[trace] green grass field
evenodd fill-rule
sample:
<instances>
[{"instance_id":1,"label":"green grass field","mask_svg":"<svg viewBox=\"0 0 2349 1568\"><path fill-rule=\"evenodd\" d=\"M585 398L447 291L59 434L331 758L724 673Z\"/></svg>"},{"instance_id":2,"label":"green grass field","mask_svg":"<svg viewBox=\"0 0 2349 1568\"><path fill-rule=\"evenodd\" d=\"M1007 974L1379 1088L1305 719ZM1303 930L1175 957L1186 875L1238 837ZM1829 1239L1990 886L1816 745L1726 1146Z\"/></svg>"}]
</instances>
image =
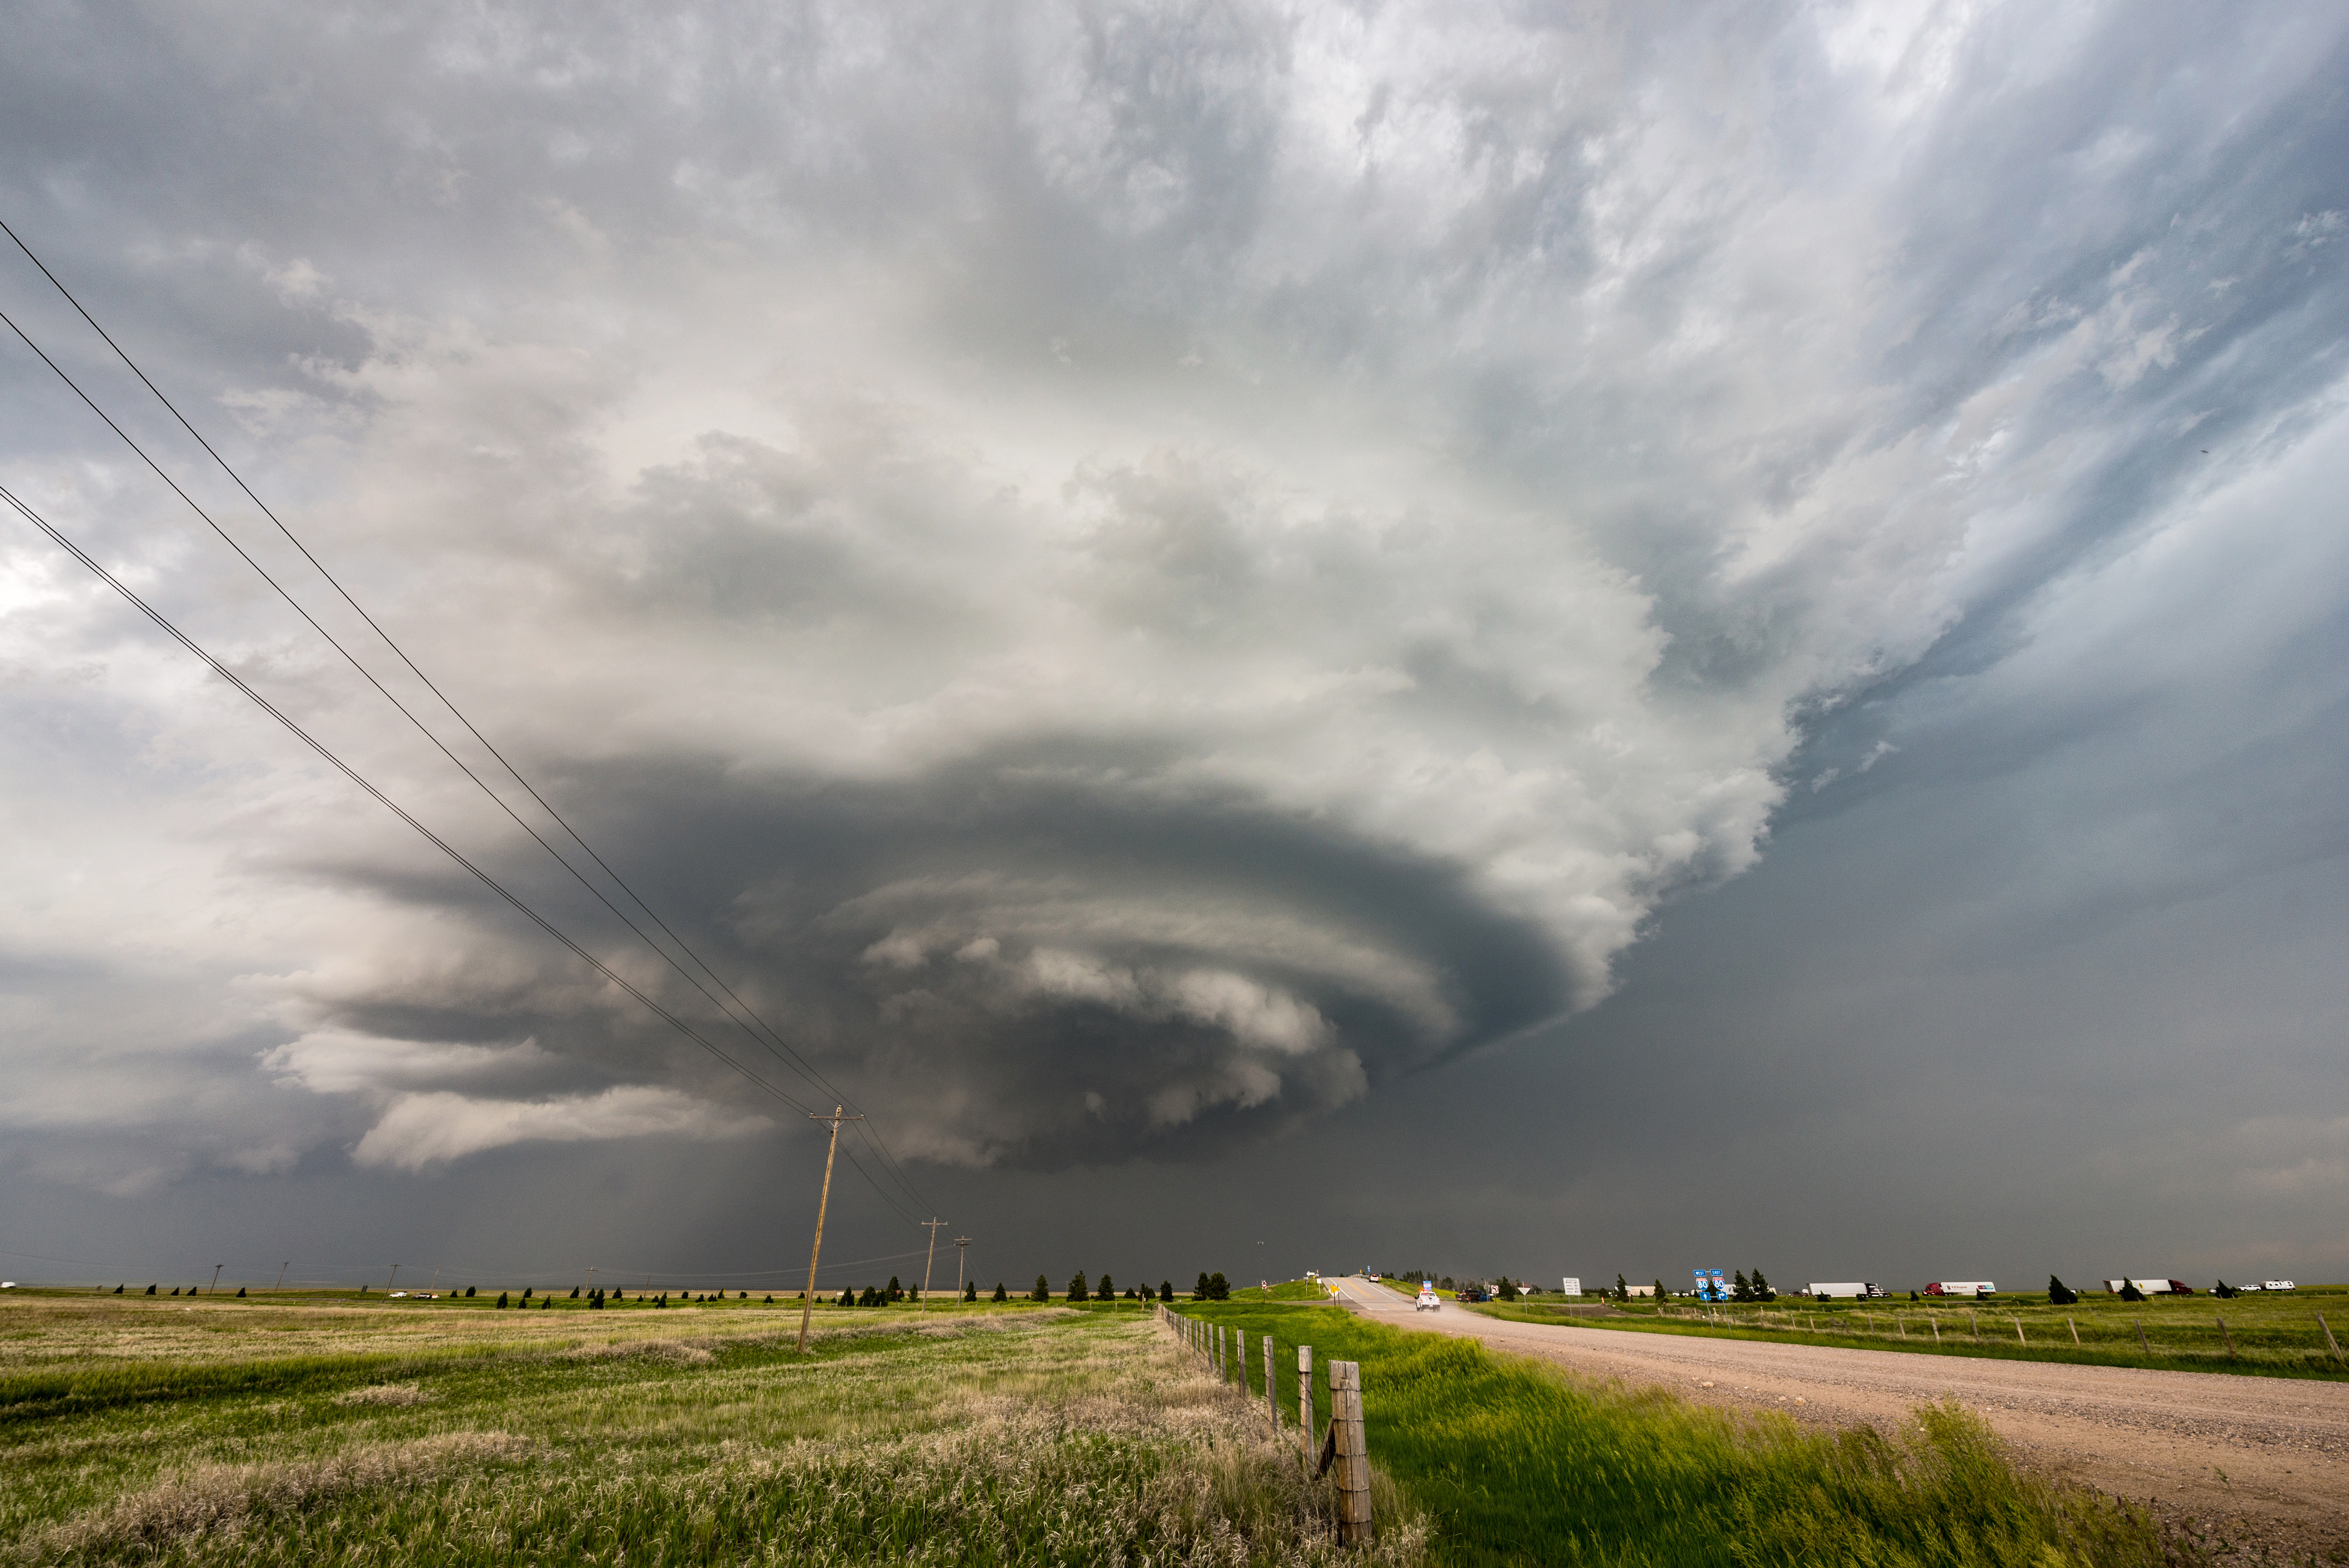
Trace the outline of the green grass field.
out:
<instances>
[{"instance_id":1,"label":"green grass field","mask_svg":"<svg viewBox=\"0 0 2349 1568\"><path fill-rule=\"evenodd\" d=\"M1461 1340L1366 1323L1338 1308L1234 1304L1181 1305L1183 1314L1247 1332L1248 1387L1263 1401L1262 1335L1275 1339L1276 1394L1295 1439L1297 1345L1316 1350L1317 1417L1327 1420L1326 1362L1335 1357L1361 1363L1369 1451L1402 1493L1433 1518L1436 1562L1478 1563L1970 1565L2142 1564L2193 1559L2139 1511L2017 1472L1979 1421L1953 1408L1926 1408L1900 1433L1808 1434L1778 1416L1746 1417L1690 1405L1667 1390L1622 1391Z\"/></svg>"},{"instance_id":2,"label":"green grass field","mask_svg":"<svg viewBox=\"0 0 2349 1568\"><path fill-rule=\"evenodd\" d=\"M1607 1318L1573 1318L1556 1301L1481 1305L1464 1309L1520 1321L1567 1323L1614 1331L1694 1334L1950 1355L2349 1380L2349 1367L2324 1337L2328 1325L2337 1339L2349 1326L2349 1290L2318 1286L2289 1295L2256 1294L2222 1301L2207 1295L2152 1298L2136 1305L2097 1293L2072 1305L2050 1306L2044 1296L1995 1296L1987 1301L1826 1303L1787 1300L1767 1305L1647 1304L1635 1300Z\"/></svg>"},{"instance_id":3,"label":"green grass field","mask_svg":"<svg viewBox=\"0 0 2349 1568\"><path fill-rule=\"evenodd\" d=\"M1668 1392L1623 1393L1466 1342L1397 1331L1306 1300L1183 1304L1182 1312L1249 1332L1248 1391L1220 1385L1135 1304L819 1310L812 1353L796 1355L797 1306L758 1301L589 1310L566 1296L527 1311L468 1303L54 1295L0 1297L0 1552L22 1563L1300 1563L1338 1562L1329 1482L1308 1478L1297 1448L1295 1345L1361 1364L1381 1535L1371 1563L2104 1565L2160 1563L2165 1544L2144 1514L2015 1472L1978 1423L1953 1410L1921 1410L1912 1429L1830 1437L1686 1404ZM1280 1440L1266 1418L1259 1335L1276 1336Z\"/></svg>"},{"instance_id":4,"label":"green grass field","mask_svg":"<svg viewBox=\"0 0 2349 1568\"><path fill-rule=\"evenodd\" d=\"M830 1310L809 1355L793 1353L798 1311L754 1302L687 1310L488 1309L421 1302L289 1305L251 1299L10 1295L0 1307L0 1554L21 1563L475 1564L757 1563L1309 1563L1336 1561L1330 1495L1270 1439L1258 1415L1203 1374L1137 1305L1076 1313L1028 1307ZM1421 1562L1424 1535L1389 1491L1395 1523L1372 1562Z\"/></svg>"}]
</instances>

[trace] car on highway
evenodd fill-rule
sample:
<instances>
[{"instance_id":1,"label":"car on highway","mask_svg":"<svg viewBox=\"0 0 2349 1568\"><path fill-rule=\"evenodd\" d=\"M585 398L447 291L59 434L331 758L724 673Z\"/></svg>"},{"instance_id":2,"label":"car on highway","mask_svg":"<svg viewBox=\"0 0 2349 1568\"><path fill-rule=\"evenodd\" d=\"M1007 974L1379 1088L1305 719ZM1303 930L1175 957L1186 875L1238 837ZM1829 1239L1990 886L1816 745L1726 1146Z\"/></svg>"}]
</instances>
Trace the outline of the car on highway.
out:
<instances>
[{"instance_id":1,"label":"car on highway","mask_svg":"<svg viewBox=\"0 0 2349 1568\"><path fill-rule=\"evenodd\" d=\"M1420 1311L1441 1310L1441 1301L1432 1283L1423 1284L1417 1295L1414 1309Z\"/></svg>"}]
</instances>

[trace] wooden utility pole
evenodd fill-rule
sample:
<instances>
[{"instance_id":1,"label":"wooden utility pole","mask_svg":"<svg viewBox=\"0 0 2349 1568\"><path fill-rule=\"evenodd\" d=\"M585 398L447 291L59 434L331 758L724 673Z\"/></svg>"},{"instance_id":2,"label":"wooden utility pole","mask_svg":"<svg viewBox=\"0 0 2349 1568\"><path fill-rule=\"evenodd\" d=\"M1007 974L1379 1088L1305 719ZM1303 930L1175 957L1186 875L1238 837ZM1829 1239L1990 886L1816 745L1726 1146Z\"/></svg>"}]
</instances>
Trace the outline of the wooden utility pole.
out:
<instances>
[{"instance_id":1,"label":"wooden utility pole","mask_svg":"<svg viewBox=\"0 0 2349 1568\"><path fill-rule=\"evenodd\" d=\"M803 1300L802 1322L796 1350L804 1353L809 1330L830 1181L836 1152L839 1129L843 1121L865 1119L863 1116L844 1116L844 1106L837 1106L828 1118L821 1113L809 1113L809 1119L830 1122L831 1135L821 1193L807 1286Z\"/></svg>"},{"instance_id":2,"label":"wooden utility pole","mask_svg":"<svg viewBox=\"0 0 2349 1568\"><path fill-rule=\"evenodd\" d=\"M934 1261L935 1252L936 1230L947 1222L935 1218L931 1221L924 1222L929 1231L928 1247L926 1255L926 1265L921 1303L922 1309L926 1310L932 1264Z\"/></svg>"},{"instance_id":3,"label":"wooden utility pole","mask_svg":"<svg viewBox=\"0 0 2349 1568\"><path fill-rule=\"evenodd\" d=\"M216 1294L219 1278L224 1268L224 1264L216 1264L214 1279L210 1288L210 1294Z\"/></svg>"},{"instance_id":4,"label":"wooden utility pole","mask_svg":"<svg viewBox=\"0 0 2349 1568\"><path fill-rule=\"evenodd\" d=\"M957 1301L961 1299L965 1291L965 1267L967 1261L967 1249L972 1239L967 1236L958 1236L954 1242L957 1253Z\"/></svg>"}]
</instances>

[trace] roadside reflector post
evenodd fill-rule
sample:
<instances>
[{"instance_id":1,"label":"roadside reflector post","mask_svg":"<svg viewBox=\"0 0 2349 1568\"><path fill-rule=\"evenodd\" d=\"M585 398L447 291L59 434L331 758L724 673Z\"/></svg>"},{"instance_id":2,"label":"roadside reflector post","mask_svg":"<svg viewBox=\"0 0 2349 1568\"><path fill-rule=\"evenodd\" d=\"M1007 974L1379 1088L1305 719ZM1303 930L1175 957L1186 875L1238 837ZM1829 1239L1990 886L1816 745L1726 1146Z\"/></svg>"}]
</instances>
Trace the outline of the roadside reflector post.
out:
<instances>
[{"instance_id":1,"label":"roadside reflector post","mask_svg":"<svg viewBox=\"0 0 2349 1568\"><path fill-rule=\"evenodd\" d=\"M1298 1360L1300 1446L1303 1460L1309 1465L1313 1458L1315 1421L1314 1418L1311 1377L1313 1363L1313 1350L1309 1345L1299 1345Z\"/></svg>"},{"instance_id":2,"label":"roadside reflector post","mask_svg":"<svg viewBox=\"0 0 2349 1568\"><path fill-rule=\"evenodd\" d=\"M1358 1362L1333 1361L1329 1365L1332 1410L1330 1445L1323 1469L1333 1460L1337 1465L1340 1499L1339 1538L1340 1545L1368 1545L1373 1538L1370 1473L1364 1430Z\"/></svg>"}]
</instances>

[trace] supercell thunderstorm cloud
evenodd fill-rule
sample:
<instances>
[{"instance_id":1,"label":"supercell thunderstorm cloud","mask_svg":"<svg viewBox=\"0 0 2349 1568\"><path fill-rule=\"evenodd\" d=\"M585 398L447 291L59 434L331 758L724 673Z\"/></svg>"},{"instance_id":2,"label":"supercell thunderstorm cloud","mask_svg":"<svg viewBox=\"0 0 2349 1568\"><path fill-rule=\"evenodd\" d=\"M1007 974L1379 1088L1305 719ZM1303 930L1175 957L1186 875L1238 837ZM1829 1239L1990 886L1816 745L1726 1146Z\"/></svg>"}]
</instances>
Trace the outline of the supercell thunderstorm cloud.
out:
<instances>
[{"instance_id":1,"label":"supercell thunderstorm cloud","mask_svg":"<svg viewBox=\"0 0 2349 1568\"><path fill-rule=\"evenodd\" d=\"M5 217L421 666L741 996L929 1169L1058 1171L1244 1150L1500 1047L1562 1053L1666 908L1736 882L1770 856L1773 826L1916 748L1889 716L2037 645L2052 598L2140 560L2209 496L2340 440L2343 15L2280 6L2255 30L2189 7L1262 5L109 8L21 7L5 74ZM414 1173L512 1145L739 1142L795 1120L490 896L23 527L0 541L9 1119L26 1166L63 1184L137 1195L207 1170L267 1177L320 1159ZM508 821L12 339L5 354L5 481L267 695L647 995L722 1037L711 1006ZM538 812L9 247L0 304L535 826Z\"/></svg>"}]
</instances>

